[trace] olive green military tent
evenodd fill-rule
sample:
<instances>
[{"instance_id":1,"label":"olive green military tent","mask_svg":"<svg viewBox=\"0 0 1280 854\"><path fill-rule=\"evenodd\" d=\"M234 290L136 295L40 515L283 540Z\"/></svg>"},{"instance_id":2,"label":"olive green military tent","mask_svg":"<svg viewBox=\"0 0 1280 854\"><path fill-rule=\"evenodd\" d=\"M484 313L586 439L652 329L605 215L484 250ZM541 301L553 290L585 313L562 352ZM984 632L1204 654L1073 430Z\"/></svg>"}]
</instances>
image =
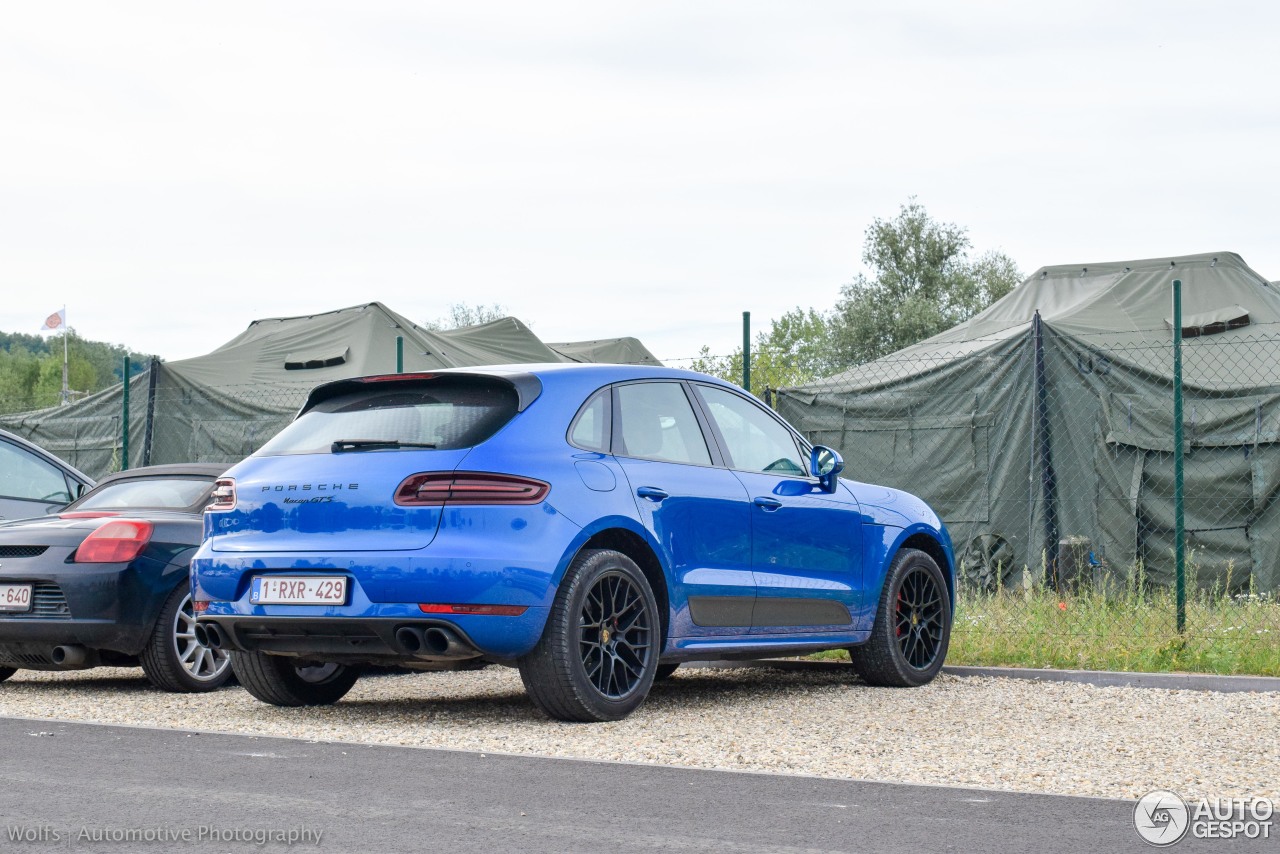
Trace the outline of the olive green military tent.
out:
<instances>
[{"instance_id":1,"label":"olive green military tent","mask_svg":"<svg viewBox=\"0 0 1280 854\"><path fill-rule=\"evenodd\" d=\"M1280 292L1234 254L1225 252L1175 258L1043 268L992 306L966 323L891 355L807 385L778 391L778 410L815 441L837 447L847 460L847 476L911 490L929 501L948 524L969 583L991 587L1045 580L1060 584L1131 578L1139 570L1151 584L1171 584L1174 543L1172 281L1182 281L1184 395L1185 505L1188 554L1199 584L1272 592L1280 588Z\"/></svg>"},{"instance_id":2,"label":"olive green military tent","mask_svg":"<svg viewBox=\"0 0 1280 854\"><path fill-rule=\"evenodd\" d=\"M619 338L578 342L554 343L546 345L565 360L575 362L603 363L660 366L662 363L635 337Z\"/></svg>"},{"instance_id":3,"label":"olive green military tent","mask_svg":"<svg viewBox=\"0 0 1280 854\"><path fill-rule=\"evenodd\" d=\"M509 317L470 327L441 331L421 327L376 302L321 314L256 320L242 333L207 355L175 362L152 362L149 370L130 379L129 466L175 462L235 462L256 450L292 418L312 387L331 380L397 371L398 358L406 371L502 364L622 360L629 356L648 365L657 362L635 338L634 345L600 346L609 342L592 341L555 345L569 356L548 347L519 320ZM123 447L123 386L116 386L71 405L0 417L0 425L42 445L95 477L119 468Z\"/></svg>"}]
</instances>

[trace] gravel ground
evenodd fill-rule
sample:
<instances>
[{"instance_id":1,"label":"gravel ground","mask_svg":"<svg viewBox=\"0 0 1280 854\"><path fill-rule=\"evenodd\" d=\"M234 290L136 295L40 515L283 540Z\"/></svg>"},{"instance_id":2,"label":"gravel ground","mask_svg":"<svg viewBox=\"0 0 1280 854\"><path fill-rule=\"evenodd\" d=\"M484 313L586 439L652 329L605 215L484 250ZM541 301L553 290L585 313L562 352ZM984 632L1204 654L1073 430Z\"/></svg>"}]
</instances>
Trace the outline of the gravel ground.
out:
<instances>
[{"instance_id":1,"label":"gravel ground","mask_svg":"<svg viewBox=\"0 0 1280 854\"><path fill-rule=\"evenodd\" d=\"M208 695L170 694L151 688L136 669L109 669L64 673L22 671L0 686L0 715L193 729L235 733L610 760L1066 794L1135 798L1160 787L1191 796L1280 796L1280 693L1234 694L1045 683L1009 679L940 677L931 685L915 690L871 689L839 670L807 671L686 668L655 688L648 701L626 721L603 724L564 724L544 719L525 697L517 671L492 666L477 672L375 675L361 680L341 703L327 708L281 709L260 703L236 686Z\"/></svg>"}]
</instances>

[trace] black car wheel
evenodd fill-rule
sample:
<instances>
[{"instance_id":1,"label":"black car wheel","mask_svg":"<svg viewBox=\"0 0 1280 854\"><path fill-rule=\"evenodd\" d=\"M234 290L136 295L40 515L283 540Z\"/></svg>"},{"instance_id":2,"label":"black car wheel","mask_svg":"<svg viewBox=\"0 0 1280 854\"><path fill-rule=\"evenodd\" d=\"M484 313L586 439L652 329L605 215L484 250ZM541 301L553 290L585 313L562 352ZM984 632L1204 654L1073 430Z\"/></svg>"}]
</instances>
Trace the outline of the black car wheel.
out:
<instances>
[{"instance_id":1,"label":"black car wheel","mask_svg":"<svg viewBox=\"0 0 1280 854\"><path fill-rule=\"evenodd\" d=\"M17 672L15 668L0 667L0 683L6 680Z\"/></svg>"},{"instance_id":2,"label":"black car wheel","mask_svg":"<svg viewBox=\"0 0 1280 854\"><path fill-rule=\"evenodd\" d=\"M232 667L239 682L255 698L274 705L290 707L327 705L335 703L349 692L361 674L358 667L334 663L303 662L291 657L274 656L256 652L238 652L231 655Z\"/></svg>"},{"instance_id":3,"label":"black car wheel","mask_svg":"<svg viewBox=\"0 0 1280 854\"><path fill-rule=\"evenodd\" d=\"M195 635L195 620L189 588L183 582L172 592L162 608L149 641L140 656L142 667L148 679L160 689L176 692L205 692L215 690L225 684L231 676L229 653L200 644Z\"/></svg>"},{"instance_id":4,"label":"black car wheel","mask_svg":"<svg viewBox=\"0 0 1280 854\"><path fill-rule=\"evenodd\" d=\"M950 597L942 571L929 555L913 549L903 549L895 558L886 578L870 639L865 644L849 649L854 669L869 685L892 687L918 687L931 681L941 669L947 652L952 620Z\"/></svg>"},{"instance_id":5,"label":"black car wheel","mask_svg":"<svg viewBox=\"0 0 1280 854\"><path fill-rule=\"evenodd\" d=\"M522 680L533 702L550 716L559 720L585 722L623 719L645 699L656 675L660 650L660 621L655 597L644 574L632 560L619 552L608 550L588 550L575 557L558 592L541 639L532 652L518 663Z\"/></svg>"}]
</instances>

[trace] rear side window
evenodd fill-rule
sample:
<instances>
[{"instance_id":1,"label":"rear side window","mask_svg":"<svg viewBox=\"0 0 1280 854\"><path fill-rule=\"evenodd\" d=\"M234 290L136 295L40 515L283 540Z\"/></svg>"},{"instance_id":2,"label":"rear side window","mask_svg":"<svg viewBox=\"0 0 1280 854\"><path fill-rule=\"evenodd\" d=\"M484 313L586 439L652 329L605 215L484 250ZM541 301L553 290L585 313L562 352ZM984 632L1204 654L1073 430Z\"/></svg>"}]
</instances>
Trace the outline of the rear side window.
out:
<instances>
[{"instance_id":1,"label":"rear side window","mask_svg":"<svg viewBox=\"0 0 1280 854\"><path fill-rule=\"evenodd\" d=\"M320 403L303 414L259 450L256 455L328 453L335 442L387 444L388 449L399 443L409 450L426 446L445 450L471 447L489 438L513 418L518 408L518 392L505 381L474 377L439 377L412 385L399 384L389 387L378 383Z\"/></svg>"},{"instance_id":2,"label":"rear side window","mask_svg":"<svg viewBox=\"0 0 1280 854\"><path fill-rule=\"evenodd\" d=\"M617 421L613 426L614 440L613 445L614 453L625 456L677 463L711 465L710 455L699 424L682 386L674 382L643 382L617 386Z\"/></svg>"}]
</instances>

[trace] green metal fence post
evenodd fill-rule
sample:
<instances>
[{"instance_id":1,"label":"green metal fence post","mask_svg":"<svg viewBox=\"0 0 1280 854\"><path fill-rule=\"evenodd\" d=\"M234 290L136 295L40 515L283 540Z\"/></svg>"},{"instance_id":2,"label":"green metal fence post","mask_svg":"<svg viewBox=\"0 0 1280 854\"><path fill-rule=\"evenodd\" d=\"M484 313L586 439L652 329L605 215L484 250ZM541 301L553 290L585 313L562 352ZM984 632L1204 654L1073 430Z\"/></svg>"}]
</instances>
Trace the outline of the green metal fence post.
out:
<instances>
[{"instance_id":1,"label":"green metal fence post","mask_svg":"<svg viewBox=\"0 0 1280 854\"><path fill-rule=\"evenodd\" d=\"M129 469L129 434L130 418L129 414L131 365L129 356L125 354L123 361L122 447L121 472Z\"/></svg>"},{"instance_id":2,"label":"green metal fence post","mask_svg":"<svg viewBox=\"0 0 1280 854\"><path fill-rule=\"evenodd\" d=\"M750 311L743 311L743 381L742 386L744 390L750 392L751 388L751 363L750 340Z\"/></svg>"},{"instance_id":3,"label":"green metal fence post","mask_svg":"<svg viewBox=\"0 0 1280 854\"><path fill-rule=\"evenodd\" d=\"M1173 416L1174 450L1175 572L1176 617L1177 630L1180 634L1186 631L1185 547L1184 492L1183 409L1182 356L1182 328L1181 281L1176 279L1172 282L1173 320L1173 375L1174 411Z\"/></svg>"},{"instance_id":4,"label":"green metal fence post","mask_svg":"<svg viewBox=\"0 0 1280 854\"><path fill-rule=\"evenodd\" d=\"M403 373L403 336L397 336L396 343L396 373Z\"/></svg>"}]
</instances>

